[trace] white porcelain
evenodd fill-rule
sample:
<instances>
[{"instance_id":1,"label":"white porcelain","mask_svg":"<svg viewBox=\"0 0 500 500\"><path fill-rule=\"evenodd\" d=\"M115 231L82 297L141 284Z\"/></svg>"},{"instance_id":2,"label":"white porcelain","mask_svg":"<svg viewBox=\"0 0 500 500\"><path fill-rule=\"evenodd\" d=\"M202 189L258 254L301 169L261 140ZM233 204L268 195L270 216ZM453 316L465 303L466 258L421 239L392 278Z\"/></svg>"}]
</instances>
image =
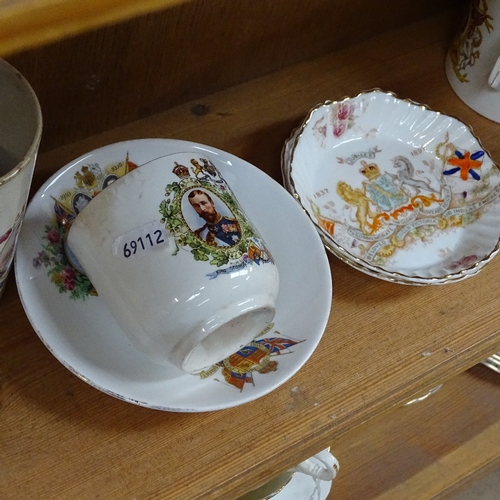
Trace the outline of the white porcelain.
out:
<instances>
[{"instance_id":1,"label":"white porcelain","mask_svg":"<svg viewBox=\"0 0 500 500\"><path fill-rule=\"evenodd\" d=\"M500 352L498 352L487 358L482 361L481 363L485 366L498 373L500 373Z\"/></svg>"},{"instance_id":2,"label":"white porcelain","mask_svg":"<svg viewBox=\"0 0 500 500\"><path fill-rule=\"evenodd\" d=\"M332 481L323 481L301 473L295 474L290 482L283 490L273 497L273 500L326 500L330 492L332 485Z\"/></svg>"},{"instance_id":3,"label":"white porcelain","mask_svg":"<svg viewBox=\"0 0 500 500\"><path fill-rule=\"evenodd\" d=\"M312 457L302 462L291 470L294 472L300 472L302 473L323 481L332 481L336 476L339 469L339 464L337 459L331 454L329 448L321 451Z\"/></svg>"},{"instance_id":4,"label":"white porcelain","mask_svg":"<svg viewBox=\"0 0 500 500\"><path fill-rule=\"evenodd\" d=\"M338 460L332 455L329 448L327 448L293 468L277 476L264 485L242 496L237 500L267 500L271 499L278 500L298 499L305 500L318 500L326 498L330 490L332 481L336 476L340 467Z\"/></svg>"},{"instance_id":5,"label":"white porcelain","mask_svg":"<svg viewBox=\"0 0 500 500\"><path fill-rule=\"evenodd\" d=\"M110 145L83 156L78 162L83 165L98 165L100 169L111 168L126 157L140 166L113 182L87 204L72 221L67 238L68 247L134 346L158 363L170 363L187 372L194 372L214 364L242 348L269 326L275 316L275 302L279 288L279 274L272 255L258 231L242 210L229 185L217 168L218 159L205 152L172 152L170 141L161 139L143 139Z\"/></svg>"},{"instance_id":6,"label":"white porcelain","mask_svg":"<svg viewBox=\"0 0 500 500\"><path fill-rule=\"evenodd\" d=\"M23 219L42 131L42 114L36 95L27 81L19 72L5 61L0 58L0 298L4 290L7 278L14 256L18 235Z\"/></svg>"},{"instance_id":7,"label":"white porcelain","mask_svg":"<svg viewBox=\"0 0 500 500\"><path fill-rule=\"evenodd\" d=\"M279 493L272 500L326 500L330 492L332 485L332 481L321 481L310 476L298 473L293 476L293 477L289 484Z\"/></svg>"},{"instance_id":8,"label":"white porcelain","mask_svg":"<svg viewBox=\"0 0 500 500\"><path fill-rule=\"evenodd\" d=\"M468 15L463 27L457 35L449 48L445 61L445 69L448 80L452 88L461 99L470 107L482 115L499 123L500 121L500 0L471 0Z\"/></svg>"},{"instance_id":9,"label":"white porcelain","mask_svg":"<svg viewBox=\"0 0 500 500\"><path fill-rule=\"evenodd\" d=\"M257 168L232 155L217 149L194 143L170 140L170 147L177 151L199 151L201 155L209 153L250 219L255 222L271 251L280 272L280 288L276 302L276 314L273 325L245 349L195 375L184 372L173 366L163 366L152 361L133 347L85 275L78 272L69 264L64 248L62 221L71 216L70 210L65 208L75 197L84 178L92 185L88 169L82 173L83 166L94 163L91 157L67 165L48 180L30 202L21 234L15 264L16 277L20 298L33 328L54 356L78 377L102 391L134 404L170 411L210 411L241 405L270 393L295 374L314 352L323 334L330 312L332 296L331 274L327 257L317 232L300 207L281 186ZM137 165L131 157L123 159L111 175L119 176Z\"/></svg>"},{"instance_id":10,"label":"white porcelain","mask_svg":"<svg viewBox=\"0 0 500 500\"><path fill-rule=\"evenodd\" d=\"M326 102L315 107L285 145L282 154L282 169L285 185L311 217L327 248L355 268L375 277L401 284L423 285L452 283L475 275L497 254L500 236L496 213L500 191L500 177L498 168L468 126L455 119L408 100L399 99L394 94L376 89L338 102Z\"/></svg>"},{"instance_id":11,"label":"white porcelain","mask_svg":"<svg viewBox=\"0 0 500 500\"><path fill-rule=\"evenodd\" d=\"M423 394L412 399L406 402L403 406L408 406L425 401L428 398L434 394L442 388L443 384L439 384Z\"/></svg>"}]
</instances>

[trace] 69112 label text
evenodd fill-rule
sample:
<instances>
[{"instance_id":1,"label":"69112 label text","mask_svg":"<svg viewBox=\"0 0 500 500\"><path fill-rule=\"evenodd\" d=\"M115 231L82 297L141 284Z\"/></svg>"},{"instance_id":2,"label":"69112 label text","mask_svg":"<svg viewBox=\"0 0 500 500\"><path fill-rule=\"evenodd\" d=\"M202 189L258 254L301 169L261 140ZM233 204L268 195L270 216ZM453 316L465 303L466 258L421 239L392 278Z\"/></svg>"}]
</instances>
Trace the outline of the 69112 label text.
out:
<instances>
[{"instance_id":1,"label":"69112 label text","mask_svg":"<svg viewBox=\"0 0 500 500\"><path fill-rule=\"evenodd\" d=\"M158 222L153 222L132 230L116 238L113 244L113 253L118 256L123 257L128 259L154 250L168 243L168 231Z\"/></svg>"},{"instance_id":2,"label":"69112 label text","mask_svg":"<svg viewBox=\"0 0 500 500\"><path fill-rule=\"evenodd\" d=\"M165 243L165 240L162 234L162 230L155 230L153 234L147 233L145 234L144 241L142 236L138 236L137 240L132 240L129 242L125 242L123 246L123 253L124 257L128 258L136 254L138 250L143 251L147 250L146 244L149 248Z\"/></svg>"}]
</instances>

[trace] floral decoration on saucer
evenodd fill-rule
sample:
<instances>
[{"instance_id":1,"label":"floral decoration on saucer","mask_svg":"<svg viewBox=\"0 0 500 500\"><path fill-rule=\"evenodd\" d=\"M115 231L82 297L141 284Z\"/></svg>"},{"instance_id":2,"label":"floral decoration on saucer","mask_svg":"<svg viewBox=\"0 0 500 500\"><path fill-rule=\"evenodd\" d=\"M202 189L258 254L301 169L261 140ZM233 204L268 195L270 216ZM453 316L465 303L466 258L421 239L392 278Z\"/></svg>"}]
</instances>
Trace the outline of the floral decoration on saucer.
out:
<instances>
[{"instance_id":1,"label":"floral decoration on saucer","mask_svg":"<svg viewBox=\"0 0 500 500\"><path fill-rule=\"evenodd\" d=\"M45 231L41 243L41 249L33 259L33 264L36 268L43 267L47 269L47 275L61 293L67 293L71 299L84 299L90 296L96 296L97 292L88 278L69 253L69 248L65 245L67 233L73 220L88 203L93 198L114 181L136 168L137 165L130 161L128 155L122 160L114 161L107 165L102 166L97 163L84 164L73 176L73 185L67 187L56 197L52 196L54 213L53 218L45 227Z\"/></svg>"},{"instance_id":2,"label":"floral decoration on saucer","mask_svg":"<svg viewBox=\"0 0 500 500\"><path fill-rule=\"evenodd\" d=\"M499 250L500 228L497 223L500 189L500 171L468 126L456 119L431 110L427 107L378 89L336 102L329 101L315 107L285 145L282 156L282 168L285 184L313 220L327 248L354 267L373 276L406 284L442 284L474 276Z\"/></svg>"}]
</instances>

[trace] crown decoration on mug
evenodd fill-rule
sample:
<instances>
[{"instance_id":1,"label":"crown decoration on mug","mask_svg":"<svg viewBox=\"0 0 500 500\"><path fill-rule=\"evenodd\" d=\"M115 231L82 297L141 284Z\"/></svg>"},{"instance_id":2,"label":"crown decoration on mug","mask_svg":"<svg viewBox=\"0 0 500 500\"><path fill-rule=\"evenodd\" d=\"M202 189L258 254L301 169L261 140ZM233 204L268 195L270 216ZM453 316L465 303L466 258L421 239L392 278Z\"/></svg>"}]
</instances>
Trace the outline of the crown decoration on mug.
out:
<instances>
[{"instance_id":1,"label":"crown decoration on mug","mask_svg":"<svg viewBox=\"0 0 500 500\"><path fill-rule=\"evenodd\" d=\"M180 180L169 184L165 188L165 199L160 203L159 211L162 216L161 222L174 237L176 247L174 251L175 256L181 248L191 252L195 260L208 262L218 268L230 264L227 268L219 269L207 275L212 280L221 274L225 274L250 265L274 262L262 239L246 218L226 182L213 163L205 158L194 158L190 160L191 168L175 162L172 171ZM192 222L194 210L206 221L201 227L196 228ZM213 216L209 219L200 205L210 206ZM197 225L199 221L198 216L194 216ZM218 213L222 206L224 213Z\"/></svg>"},{"instance_id":2,"label":"crown decoration on mug","mask_svg":"<svg viewBox=\"0 0 500 500\"><path fill-rule=\"evenodd\" d=\"M173 173L182 179L182 178L190 176L189 175L189 170L186 166L178 164L179 163L175 162L175 166L173 170Z\"/></svg>"}]
</instances>

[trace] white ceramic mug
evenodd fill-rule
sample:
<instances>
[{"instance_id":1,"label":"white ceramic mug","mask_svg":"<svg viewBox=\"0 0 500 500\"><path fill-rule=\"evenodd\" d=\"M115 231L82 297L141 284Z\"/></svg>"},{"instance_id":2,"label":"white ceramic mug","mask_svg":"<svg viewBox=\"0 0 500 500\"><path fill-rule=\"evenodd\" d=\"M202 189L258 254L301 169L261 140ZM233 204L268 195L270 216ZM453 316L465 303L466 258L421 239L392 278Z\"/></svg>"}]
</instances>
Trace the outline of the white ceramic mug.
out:
<instances>
[{"instance_id":1,"label":"white ceramic mug","mask_svg":"<svg viewBox=\"0 0 500 500\"><path fill-rule=\"evenodd\" d=\"M214 364L235 352L259 335L272 322L279 285L278 271L270 253L258 231L247 218L227 183L209 156L195 152L170 154L166 144L164 154L136 168L112 183L86 205L75 218L68 233L67 244L77 267L81 266L133 345L158 363L170 363L187 372L193 372ZM144 149L153 144L161 149L161 139L153 143L144 140ZM127 143L121 143L118 148L127 149ZM133 141L135 150L142 141Z\"/></svg>"},{"instance_id":2,"label":"white ceramic mug","mask_svg":"<svg viewBox=\"0 0 500 500\"><path fill-rule=\"evenodd\" d=\"M332 481L336 476L340 467L338 460L333 456L328 448L321 451L312 457L304 461L297 466L280 474L267 483L249 492L237 500L269 500L285 489L295 473L297 472L305 474L317 480L324 481Z\"/></svg>"},{"instance_id":3,"label":"white ceramic mug","mask_svg":"<svg viewBox=\"0 0 500 500\"><path fill-rule=\"evenodd\" d=\"M450 47L446 57L445 66L447 77L451 86L458 96L470 107L482 115L499 123L500 121L500 0L471 0L468 17L465 24L465 28L459 32Z\"/></svg>"},{"instance_id":4,"label":"white ceramic mug","mask_svg":"<svg viewBox=\"0 0 500 500\"><path fill-rule=\"evenodd\" d=\"M14 255L17 239L22 222L31 182L42 131L42 115L36 95L24 77L14 68L6 62L0 59L0 297L3 292Z\"/></svg>"}]
</instances>

